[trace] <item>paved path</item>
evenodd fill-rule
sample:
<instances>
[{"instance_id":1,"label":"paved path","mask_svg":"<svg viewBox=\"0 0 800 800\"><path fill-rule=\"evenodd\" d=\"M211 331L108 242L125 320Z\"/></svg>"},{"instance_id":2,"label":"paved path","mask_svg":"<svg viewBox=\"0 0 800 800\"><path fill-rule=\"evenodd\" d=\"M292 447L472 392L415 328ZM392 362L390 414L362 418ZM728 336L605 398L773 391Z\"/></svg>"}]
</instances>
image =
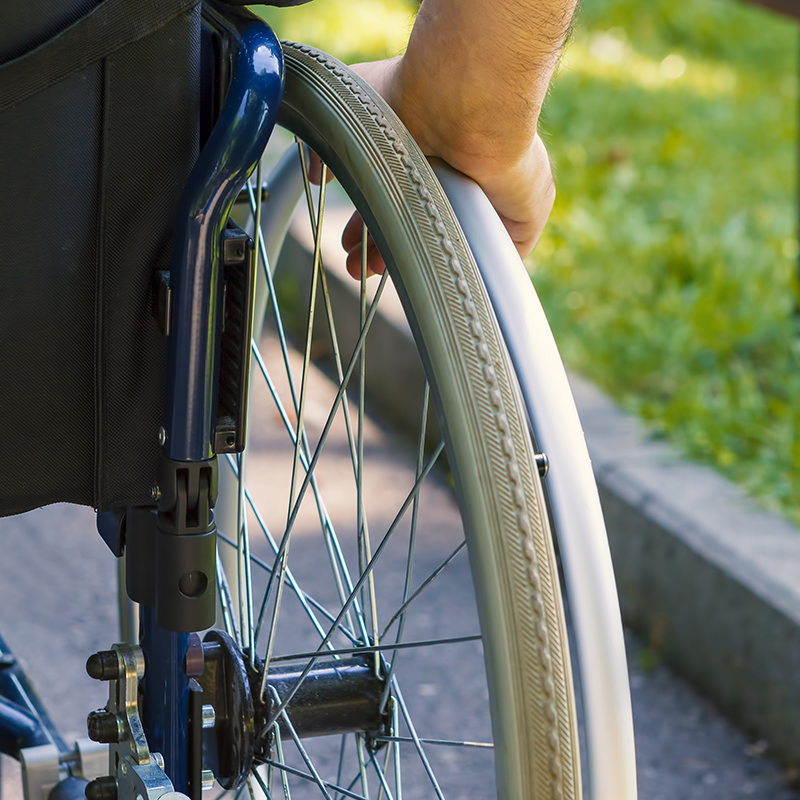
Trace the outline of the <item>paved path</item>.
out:
<instances>
[{"instance_id":1,"label":"paved path","mask_svg":"<svg viewBox=\"0 0 800 800\"><path fill-rule=\"evenodd\" d=\"M74 736L83 735L85 714L106 702L105 687L86 678L83 667L87 655L116 641L116 563L95 531L92 511L59 505L19 517L0 520L0 631L25 665L61 730ZM747 796L763 800L789 800L798 797L786 784L786 774L769 759L763 743L750 743L705 701L663 667L643 671L648 655L632 637L628 639L639 764L640 800L725 800ZM473 624L469 603L456 591L440 591L435 598L442 618L464 617L465 630ZM457 798L486 798L485 766L475 763L475 770L458 783ZM375 425L370 446L387 462L399 445ZM22 797L13 762L4 759L3 783L4 799ZM443 499L437 504L438 524L442 532L458 524L447 516L456 513L442 486L436 489ZM417 685L418 702L428 704L442 689L430 681ZM441 558L435 547L430 553L420 552L418 560L436 565ZM419 796L414 790L406 792L408 798ZM304 547L302 536L296 546Z\"/></svg>"},{"instance_id":2,"label":"paved path","mask_svg":"<svg viewBox=\"0 0 800 800\"><path fill-rule=\"evenodd\" d=\"M795 800L799 795L787 786L787 781L797 780L798 774L785 771L769 759L766 742L752 742L681 679L662 666L643 670L642 663L650 666L653 657L636 639L627 636L635 729L640 800L730 800L747 797L762 800Z\"/></svg>"}]
</instances>

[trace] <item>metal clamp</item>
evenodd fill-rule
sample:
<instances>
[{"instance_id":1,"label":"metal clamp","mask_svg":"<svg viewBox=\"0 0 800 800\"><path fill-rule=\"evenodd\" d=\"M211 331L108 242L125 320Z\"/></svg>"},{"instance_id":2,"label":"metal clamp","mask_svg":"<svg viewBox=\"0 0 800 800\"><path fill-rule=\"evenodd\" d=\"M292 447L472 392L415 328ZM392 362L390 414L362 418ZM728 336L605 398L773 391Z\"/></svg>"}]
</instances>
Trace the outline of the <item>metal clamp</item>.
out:
<instances>
[{"instance_id":1,"label":"metal clamp","mask_svg":"<svg viewBox=\"0 0 800 800\"><path fill-rule=\"evenodd\" d=\"M89 734L91 739L109 744L108 759L110 775L92 780L85 791L88 800L189 800L188 796L176 791L163 768L163 760L160 754L149 750L138 708L138 682L144 676L145 663L141 648L135 645L115 644L111 650L95 654L87 661L87 671L92 678L109 681L109 700L105 708L91 713L88 719Z\"/></svg>"}]
</instances>

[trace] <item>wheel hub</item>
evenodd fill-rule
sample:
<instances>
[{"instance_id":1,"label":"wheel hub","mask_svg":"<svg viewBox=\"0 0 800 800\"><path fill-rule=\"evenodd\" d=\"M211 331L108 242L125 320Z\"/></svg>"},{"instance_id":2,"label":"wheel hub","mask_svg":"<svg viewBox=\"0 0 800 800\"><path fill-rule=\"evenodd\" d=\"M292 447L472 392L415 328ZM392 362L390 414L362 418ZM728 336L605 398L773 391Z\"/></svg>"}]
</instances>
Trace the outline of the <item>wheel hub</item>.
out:
<instances>
[{"instance_id":1,"label":"wheel hub","mask_svg":"<svg viewBox=\"0 0 800 800\"><path fill-rule=\"evenodd\" d=\"M203 704L214 706L214 726L203 730L203 765L213 771L218 783L226 789L239 787L255 763L269 759L274 737L273 716L283 738L308 738L356 732L372 737L387 734L391 725L386 703L381 714L381 701L385 688L385 678L377 672L374 655L343 658L319 658L303 677L307 663L274 667L267 674L263 699L261 695L264 667L260 658L251 667L248 655L225 632L214 630L206 634L203 643L203 670L197 679L203 693Z\"/></svg>"}]
</instances>

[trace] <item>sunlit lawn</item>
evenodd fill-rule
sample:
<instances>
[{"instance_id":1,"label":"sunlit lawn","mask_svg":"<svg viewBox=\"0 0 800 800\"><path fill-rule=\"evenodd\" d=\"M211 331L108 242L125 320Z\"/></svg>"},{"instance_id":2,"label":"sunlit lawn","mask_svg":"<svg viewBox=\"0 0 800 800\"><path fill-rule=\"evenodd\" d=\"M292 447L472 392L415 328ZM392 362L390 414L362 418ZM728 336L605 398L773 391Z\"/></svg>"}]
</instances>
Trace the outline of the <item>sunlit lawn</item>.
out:
<instances>
[{"instance_id":1,"label":"sunlit lawn","mask_svg":"<svg viewBox=\"0 0 800 800\"><path fill-rule=\"evenodd\" d=\"M557 168L558 197L551 222L529 265L567 362L647 420L656 435L666 435L695 459L715 464L768 503L800 521L800 352L798 348L797 223L797 25L783 18L732 0L585 0L573 40L547 103L542 126ZM348 61L395 55L402 50L416 5L412 0L317 0L302 8L265 11L282 37L311 42Z\"/></svg>"},{"instance_id":2,"label":"sunlit lawn","mask_svg":"<svg viewBox=\"0 0 800 800\"><path fill-rule=\"evenodd\" d=\"M544 127L557 167L558 200L548 230L529 264L566 360L680 445L691 457L714 464L772 505L800 520L800 360L798 354L796 205L797 27L779 16L728 0L663 0L645 4L628 0L587 0L578 27L546 108Z\"/></svg>"}]
</instances>

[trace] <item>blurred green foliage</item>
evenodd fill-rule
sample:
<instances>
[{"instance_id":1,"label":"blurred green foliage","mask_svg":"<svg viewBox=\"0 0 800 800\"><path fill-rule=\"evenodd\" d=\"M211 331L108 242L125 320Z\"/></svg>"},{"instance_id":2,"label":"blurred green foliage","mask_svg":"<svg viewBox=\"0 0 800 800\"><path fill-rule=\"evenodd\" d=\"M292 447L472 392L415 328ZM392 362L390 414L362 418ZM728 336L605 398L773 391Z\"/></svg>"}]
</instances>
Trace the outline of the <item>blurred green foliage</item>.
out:
<instances>
[{"instance_id":1,"label":"blurred green foliage","mask_svg":"<svg viewBox=\"0 0 800 800\"><path fill-rule=\"evenodd\" d=\"M715 465L762 500L800 522L800 345L798 341L797 216L797 24L771 13L730 0L586 0L576 30L546 104L542 126L555 163L558 195L551 221L529 264L565 360L646 420L655 432L676 441L690 457Z\"/></svg>"},{"instance_id":2,"label":"blurred green foliage","mask_svg":"<svg viewBox=\"0 0 800 800\"><path fill-rule=\"evenodd\" d=\"M404 51L418 5L417 0L316 0L303 6L284 8L259 7L255 9L275 30L281 38L313 45L348 63L392 57Z\"/></svg>"}]
</instances>

